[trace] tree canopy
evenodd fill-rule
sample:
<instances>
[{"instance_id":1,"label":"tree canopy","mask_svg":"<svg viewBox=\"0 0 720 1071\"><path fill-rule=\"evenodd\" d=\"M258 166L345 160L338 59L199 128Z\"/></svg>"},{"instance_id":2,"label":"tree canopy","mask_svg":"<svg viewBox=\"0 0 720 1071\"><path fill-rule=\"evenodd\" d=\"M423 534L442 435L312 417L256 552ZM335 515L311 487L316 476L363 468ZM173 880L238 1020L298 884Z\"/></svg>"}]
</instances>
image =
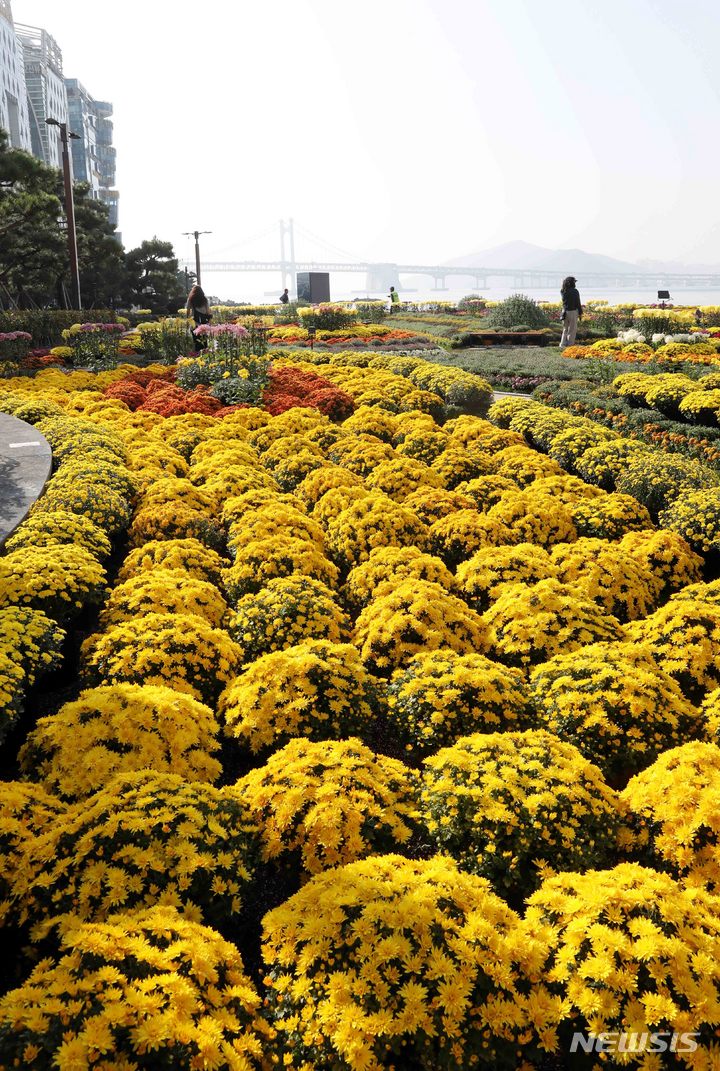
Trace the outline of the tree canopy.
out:
<instances>
[{"instance_id":1,"label":"tree canopy","mask_svg":"<svg viewBox=\"0 0 720 1071\"><path fill-rule=\"evenodd\" d=\"M150 240L143 241L139 247L128 252L126 256L127 288L127 297L132 303L148 307L157 312L172 312L185 303L186 297L179 279L179 269L178 262L174 254L172 243L154 237Z\"/></svg>"},{"instance_id":2,"label":"tree canopy","mask_svg":"<svg viewBox=\"0 0 720 1071\"><path fill-rule=\"evenodd\" d=\"M67 306L70 290L62 174L26 152L12 148L6 132L0 129L0 306L41 307L50 305ZM75 216L82 301L84 308L116 307L134 304L160 312L173 311L185 302L185 294L172 244L155 237L126 253L109 220L109 209L103 202L93 199L87 183L74 183Z\"/></svg>"},{"instance_id":3,"label":"tree canopy","mask_svg":"<svg viewBox=\"0 0 720 1071\"><path fill-rule=\"evenodd\" d=\"M60 222L62 207L57 190L58 177L57 173L27 153L10 148L6 133L0 129L0 293L21 304L43 303L56 297L64 266L65 244Z\"/></svg>"}]
</instances>

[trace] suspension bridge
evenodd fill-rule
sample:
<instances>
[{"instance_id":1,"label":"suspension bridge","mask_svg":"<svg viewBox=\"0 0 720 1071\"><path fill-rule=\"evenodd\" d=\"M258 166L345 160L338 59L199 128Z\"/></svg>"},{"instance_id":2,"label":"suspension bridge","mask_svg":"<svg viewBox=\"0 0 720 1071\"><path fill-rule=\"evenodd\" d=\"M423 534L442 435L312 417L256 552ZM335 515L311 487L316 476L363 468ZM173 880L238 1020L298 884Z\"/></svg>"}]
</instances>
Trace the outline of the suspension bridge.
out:
<instances>
[{"instance_id":1,"label":"suspension bridge","mask_svg":"<svg viewBox=\"0 0 720 1071\"><path fill-rule=\"evenodd\" d=\"M348 253L346 259L297 259L295 253L295 225L293 219L280 222L280 258L276 260L253 259L241 260L202 260L202 273L265 273L281 277L281 287L294 289L296 272L316 272L365 274L367 294L386 294L390 286L403 291L402 277L425 277L432 280L432 289L440 291L448 289L448 280L462 278L472 280L475 290L483 291L497 285L519 289L558 289L567 271L488 267L481 264L457 266L383 262L355 259ZM582 272L582 284L584 289L623 290L720 290L720 273L638 272ZM182 269L194 270L195 261L184 260L179 263ZM315 236L309 236L328 249L335 249Z\"/></svg>"}]
</instances>

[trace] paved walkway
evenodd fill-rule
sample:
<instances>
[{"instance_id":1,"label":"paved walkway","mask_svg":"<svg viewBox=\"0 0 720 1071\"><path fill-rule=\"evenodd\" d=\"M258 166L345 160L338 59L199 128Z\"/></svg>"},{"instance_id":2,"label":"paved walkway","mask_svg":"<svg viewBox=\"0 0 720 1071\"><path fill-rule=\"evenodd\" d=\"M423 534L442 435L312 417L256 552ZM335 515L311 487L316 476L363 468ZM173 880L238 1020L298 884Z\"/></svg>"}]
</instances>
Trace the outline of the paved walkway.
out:
<instances>
[{"instance_id":1,"label":"paved walkway","mask_svg":"<svg viewBox=\"0 0 720 1071\"><path fill-rule=\"evenodd\" d=\"M43 490L51 472L52 462L52 453L49 443L32 425L0 412L0 546L26 516L30 508Z\"/></svg>"},{"instance_id":2,"label":"paved walkway","mask_svg":"<svg viewBox=\"0 0 720 1071\"><path fill-rule=\"evenodd\" d=\"M523 393L493 391L493 401L495 401L507 398L518 398L531 400L531 395Z\"/></svg>"}]
</instances>

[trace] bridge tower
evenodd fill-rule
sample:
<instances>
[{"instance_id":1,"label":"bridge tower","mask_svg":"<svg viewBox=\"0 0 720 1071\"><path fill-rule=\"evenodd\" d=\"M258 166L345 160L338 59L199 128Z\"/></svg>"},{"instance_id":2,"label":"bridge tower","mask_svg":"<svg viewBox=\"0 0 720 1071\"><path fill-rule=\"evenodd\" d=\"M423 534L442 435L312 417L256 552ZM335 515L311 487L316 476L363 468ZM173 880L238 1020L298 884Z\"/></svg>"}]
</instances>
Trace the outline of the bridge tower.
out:
<instances>
[{"instance_id":1,"label":"bridge tower","mask_svg":"<svg viewBox=\"0 0 720 1071\"><path fill-rule=\"evenodd\" d=\"M387 263L382 264L372 264L368 265L366 280L367 289L369 294L377 292L385 292L389 291L390 286L394 286L397 291L401 289L397 264Z\"/></svg>"},{"instance_id":2,"label":"bridge tower","mask_svg":"<svg viewBox=\"0 0 720 1071\"><path fill-rule=\"evenodd\" d=\"M294 239L294 221L292 217L287 221L280 219L280 252L282 283L283 288L287 287L296 298L296 265ZM286 235L288 240L287 252L290 256L286 256Z\"/></svg>"}]
</instances>

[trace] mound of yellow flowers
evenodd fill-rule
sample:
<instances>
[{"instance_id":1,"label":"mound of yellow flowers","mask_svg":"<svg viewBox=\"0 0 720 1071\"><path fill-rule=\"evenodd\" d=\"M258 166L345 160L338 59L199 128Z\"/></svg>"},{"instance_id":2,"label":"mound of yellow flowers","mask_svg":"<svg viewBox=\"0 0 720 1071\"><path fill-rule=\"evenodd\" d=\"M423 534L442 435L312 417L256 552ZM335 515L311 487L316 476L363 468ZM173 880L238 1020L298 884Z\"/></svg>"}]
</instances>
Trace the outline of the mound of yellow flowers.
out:
<instances>
[{"instance_id":1,"label":"mound of yellow flowers","mask_svg":"<svg viewBox=\"0 0 720 1071\"><path fill-rule=\"evenodd\" d=\"M39 780L51 791L66 799L75 800L101 790L115 774L149 769L159 773L173 773L188 781L215 782L223 770L214 754L219 748L217 722L211 709L186 694L161 686L129 684L116 684L86 690L76 701L65 704L58 712L40 719L20 752L20 765L27 777Z\"/></svg>"},{"instance_id":2,"label":"mound of yellow flowers","mask_svg":"<svg viewBox=\"0 0 720 1071\"><path fill-rule=\"evenodd\" d=\"M301 869L309 876L336 865L397 848L410 840L417 823L418 776L397 760L375 754L358 740L353 738L338 742L315 742L296 738L272 755L264 766L252 771L236 783L234 790L261 831L265 858L274 859L285 853L299 852Z\"/></svg>"},{"instance_id":3,"label":"mound of yellow flowers","mask_svg":"<svg viewBox=\"0 0 720 1071\"><path fill-rule=\"evenodd\" d=\"M210 923L221 923L241 910L243 889L250 879L255 854L254 830L236 798L202 782L188 783L177 775L142 772L115 776L104 789L62 811L57 821L47 824L43 833L26 841L10 908L21 919L36 923L34 935L41 938L60 917L75 916L88 921L101 921L116 911L165 903L186 904Z\"/></svg>"},{"instance_id":4,"label":"mound of yellow flowers","mask_svg":"<svg viewBox=\"0 0 720 1071\"><path fill-rule=\"evenodd\" d=\"M216 1068L225 1071L261 1071L271 1029L261 1016L261 999L245 973L240 953L216 932L188 918L169 905L112 916L102 923L73 924L64 934L58 956L40 962L23 985L0 1000L0 1064L4 1067L52 1067L62 1071L92 1068L96 1071L126 1071L143 1066L157 1068Z\"/></svg>"},{"instance_id":5,"label":"mound of yellow flowers","mask_svg":"<svg viewBox=\"0 0 720 1071\"><path fill-rule=\"evenodd\" d=\"M532 980L546 948L521 931L517 915L492 892L486 880L463 872L443 856L419 863L390 854L336 868L314 877L302 890L264 918L264 953L269 1010L279 1033L276 1045L283 1066L303 1071L332 1066L343 1071L418 1068L427 1071L459 1071L469 1066L514 1071L520 1062L518 1042L528 1025L528 1000ZM559 1019L562 1004L538 986L534 999L546 1002L549 1022Z\"/></svg>"},{"instance_id":6,"label":"mound of yellow flowers","mask_svg":"<svg viewBox=\"0 0 720 1071\"><path fill-rule=\"evenodd\" d=\"M631 779L623 795L629 807L636 843L650 863L661 869L667 869L690 884L706 883L713 890L720 888L720 816L717 803L720 786L720 749L713 743L694 741L664 752L654 764Z\"/></svg>"},{"instance_id":7,"label":"mound of yellow flowers","mask_svg":"<svg viewBox=\"0 0 720 1071\"><path fill-rule=\"evenodd\" d=\"M529 901L524 922L529 937L548 943L548 958L543 972L547 985L564 1004L564 1023L561 1031L562 1051L567 1052L573 1034L629 1033L638 1036L664 1030L668 1045L673 1034L690 1033L699 1049L683 1057L670 1051L657 1058L631 1041L622 1064L634 1067L672 1067L711 1068L717 1056L716 1026L720 1018L720 968L717 955L720 926L714 901L702 890L687 890L667 875L633 864L623 864L612 870L557 875L545 881Z\"/></svg>"},{"instance_id":8,"label":"mound of yellow flowers","mask_svg":"<svg viewBox=\"0 0 720 1071\"><path fill-rule=\"evenodd\" d=\"M539 885L543 868L582 870L612 861L620 832L620 805L616 794L606 784L600 771L573 747L541 729L522 732L479 733L461 738L453 745L424 760L420 810L437 850L447 852L465 868L489 879L497 890L516 895Z\"/></svg>"}]
</instances>

